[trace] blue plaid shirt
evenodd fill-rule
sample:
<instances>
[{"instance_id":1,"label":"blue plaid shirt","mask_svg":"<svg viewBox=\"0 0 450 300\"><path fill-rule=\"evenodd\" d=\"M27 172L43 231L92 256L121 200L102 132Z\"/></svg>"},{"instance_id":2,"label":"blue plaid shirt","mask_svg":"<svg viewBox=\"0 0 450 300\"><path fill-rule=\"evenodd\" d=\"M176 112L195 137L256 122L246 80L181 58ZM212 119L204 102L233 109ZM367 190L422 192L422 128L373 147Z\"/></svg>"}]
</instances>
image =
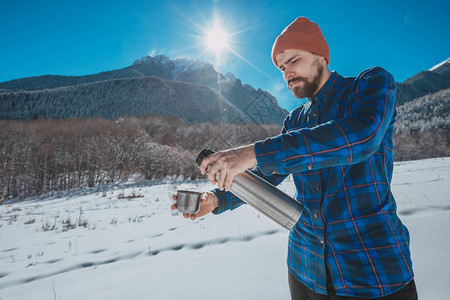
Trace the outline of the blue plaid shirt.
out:
<instances>
[{"instance_id":1,"label":"blue plaid shirt","mask_svg":"<svg viewBox=\"0 0 450 300\"><path fill-rule=\"evenodd\" d=\"M304 205L304 211L299 221L290 232L287 262L290 272L301 282L318 293L327 294L327 281L326 268L328 268L331 282L338 295L362 297L382 297L400 289L413 279L413 273L409 247L409 233L396 214L396 204L390 188L393 170L393 127L396 115L395 106L396 85L392 76L382 68L376 67L364 71L357 77L343 77L334 72L316 96L289 114L285 119L281 134L255 143L255 150L258 163L255 172L276 186L291 173L297 189L295 198ZM219 199L219 213L240 206L243 202L231 194L216 189L215 192Z\"/></svg>"}]
</instances>

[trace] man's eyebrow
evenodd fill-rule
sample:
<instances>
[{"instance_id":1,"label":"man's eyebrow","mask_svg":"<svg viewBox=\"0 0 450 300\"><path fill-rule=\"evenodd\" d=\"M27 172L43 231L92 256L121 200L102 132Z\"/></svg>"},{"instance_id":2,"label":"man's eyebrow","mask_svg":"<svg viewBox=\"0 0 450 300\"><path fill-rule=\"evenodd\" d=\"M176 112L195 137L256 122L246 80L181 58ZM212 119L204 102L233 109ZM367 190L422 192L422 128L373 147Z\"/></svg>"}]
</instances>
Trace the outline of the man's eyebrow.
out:
<instances>
[{"instance_id":1,"label":"man's eyebrow","mask_svg":"<svg viewBox=\"0 0 450 300\"><path fill-rule=\"evenodd\" d=\"M283 64L279 66L279 68L280 70L283 66L284 68L284 65L289 63L290 62L298 56L298 54L296 54L290 58Z\"/></svg>"}]
</instances>

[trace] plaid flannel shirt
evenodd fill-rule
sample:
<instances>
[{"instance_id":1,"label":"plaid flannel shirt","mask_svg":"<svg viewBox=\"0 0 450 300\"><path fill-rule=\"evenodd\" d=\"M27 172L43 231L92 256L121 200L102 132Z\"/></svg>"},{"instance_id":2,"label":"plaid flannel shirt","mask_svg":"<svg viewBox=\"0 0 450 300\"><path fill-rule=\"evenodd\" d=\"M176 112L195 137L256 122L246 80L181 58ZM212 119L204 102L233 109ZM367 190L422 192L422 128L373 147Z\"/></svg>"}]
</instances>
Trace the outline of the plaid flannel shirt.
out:
<instances>
[{"instance_id":1,"label":"plaid flannel shirt","mask_svg":"<svg viewBox=\"0 0 450 300\"><path fill-rule=\"evenodd\" d=\"M409 233L396 214L396 204L390 188L393 170L393 125L396 117L395 104L396 85L392 76L382 68L376 67L364 71L357 77L343 77L334 72L316 96L289 114L285 119L281 134L255 143L255 150L258 164L254 171L276 186L291 173L297 190L295 197L305 208L299 221L290 232L287 261L290 272L301 282L318 293L327 294L327 282L326 267L337 295L364 297L382 297L400 289L413 279L413 273L409 247ZM243 202L232 194L215 189L215 193L219 199L218 213L240 206Z\"/></svg>"}]
</instances>

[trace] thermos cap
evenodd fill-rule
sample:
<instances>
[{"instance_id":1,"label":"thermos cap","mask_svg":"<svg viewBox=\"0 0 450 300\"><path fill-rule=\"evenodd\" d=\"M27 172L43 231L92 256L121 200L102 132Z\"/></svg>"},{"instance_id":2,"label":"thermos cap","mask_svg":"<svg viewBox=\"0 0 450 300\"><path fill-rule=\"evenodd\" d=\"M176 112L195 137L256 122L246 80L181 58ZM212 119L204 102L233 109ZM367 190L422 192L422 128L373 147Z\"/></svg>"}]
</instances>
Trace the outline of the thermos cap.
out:
<instances>
[{"instance_id":1,"label":"thermos cap","mask_svg":"<svg viewBox=\"0 0 450 300\"><path fill-rule=\"evenodd\" d=\"M204 158L210 155L215 153L215 152L209 149L203 149L199 154L196 159L196 163L199 168Z\"/></svg>"}]
</instances>

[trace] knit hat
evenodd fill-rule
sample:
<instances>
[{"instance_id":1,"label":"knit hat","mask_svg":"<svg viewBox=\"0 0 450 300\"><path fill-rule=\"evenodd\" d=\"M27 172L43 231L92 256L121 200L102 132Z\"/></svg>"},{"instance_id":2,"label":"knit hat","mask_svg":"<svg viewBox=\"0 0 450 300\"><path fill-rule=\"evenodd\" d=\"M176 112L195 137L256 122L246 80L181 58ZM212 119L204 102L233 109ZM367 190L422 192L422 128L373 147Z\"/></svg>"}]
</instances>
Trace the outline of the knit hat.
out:
<instances>
[{"instance_id":1,"label":"knit hat","mask_svg":"<svg viewBox=\"0 0 450 300\"><path fill-rule=\"evenodd\" d=\"M318 25L304 17L299 17L284 29L282 33L278 36L273 45L272 52L272 59L274 64L278 67L276 56L282 51L288 49L298 49L306 51L325 57L328 65L330 61L330 54L329 47Z\"/></svg>"}]
</instances>

